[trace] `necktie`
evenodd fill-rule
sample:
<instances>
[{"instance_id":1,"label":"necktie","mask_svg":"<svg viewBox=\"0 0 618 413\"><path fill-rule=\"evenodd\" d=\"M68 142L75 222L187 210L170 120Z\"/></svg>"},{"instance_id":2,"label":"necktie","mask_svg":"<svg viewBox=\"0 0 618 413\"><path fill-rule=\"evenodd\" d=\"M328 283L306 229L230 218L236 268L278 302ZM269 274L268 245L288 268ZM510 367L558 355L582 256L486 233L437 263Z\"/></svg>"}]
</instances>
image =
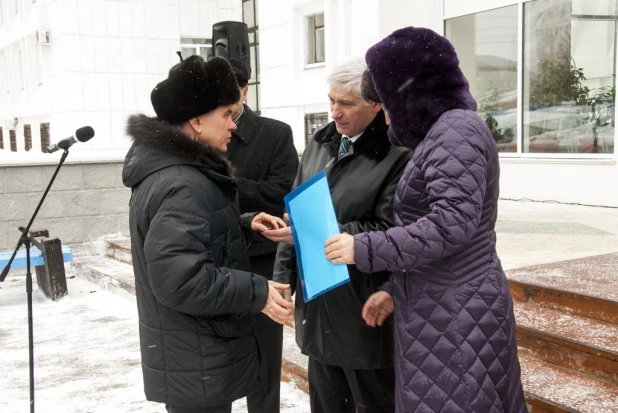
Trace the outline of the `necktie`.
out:
<instances>
[{"instance_id":1,"label":"necktie","mask_svg":"<svg viewBox=\"0 0 618 413\"><path fill-rule=\"evenodd\" d=\"M347 152L349 148L352 143L350 139L349 138L344 136L341 141L338 154L338 160L342 158Z\"/></svg>"}]
</instances>

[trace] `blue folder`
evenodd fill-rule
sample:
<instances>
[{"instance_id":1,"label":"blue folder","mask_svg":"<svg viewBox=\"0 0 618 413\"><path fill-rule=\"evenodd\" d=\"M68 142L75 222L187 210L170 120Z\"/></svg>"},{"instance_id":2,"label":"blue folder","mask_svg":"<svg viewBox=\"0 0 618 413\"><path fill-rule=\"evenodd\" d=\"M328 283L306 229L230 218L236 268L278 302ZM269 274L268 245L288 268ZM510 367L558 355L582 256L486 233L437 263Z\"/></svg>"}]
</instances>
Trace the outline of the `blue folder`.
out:
<instances>
[{"instance_id":1,"label":"blue folder","mask_svg":"<svg viewBox=\"0 0 618 413\"><path fill-rule=\"evenodd\" d=\"M289 215L300 274L303 293L306 302L349 281L349 275L347 265L343 264L334 265L327 260L324 251L325 241L330 237L340 233L325 172L322 170L288 194L285 198L286 207Z\"/></svg>"}]
</instances>

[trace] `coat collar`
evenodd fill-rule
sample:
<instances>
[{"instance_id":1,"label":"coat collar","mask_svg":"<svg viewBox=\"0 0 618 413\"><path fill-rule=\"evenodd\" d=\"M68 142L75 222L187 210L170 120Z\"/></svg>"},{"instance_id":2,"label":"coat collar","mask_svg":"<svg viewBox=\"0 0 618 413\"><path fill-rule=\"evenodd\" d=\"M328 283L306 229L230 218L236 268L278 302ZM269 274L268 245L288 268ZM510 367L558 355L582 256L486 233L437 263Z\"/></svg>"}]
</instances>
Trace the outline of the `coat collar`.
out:
<instances>
[{"instance_id":1,"label":"coat collar","mask_svg":"<svg viewBox=\"0 0 618 413\"><path fill-rule=\"evenodd\" d=\"M148 117L142 114L130 116L127 122L127 134L133 140L133 144L126 156L123 174L123 180L127 186L132 187L136 185L149 175L164 168L175 165L191 165L196 167L206 175L227 189L235 192L236 186L232 171L232 167L225 154L192 140L179 128L157 118Z\"/></svg>"},{"instance_id":2,"label":"coat collar","mask_svg":"<svg viewBox=\"0 0 618 413\"><path fill-rule=\"evenodd\" d=\"M388 126L385 121L384 112L380 111L353 145L354 153L362 154L372 159L380 161L385 158L392 146L387 136ZM342 136L341 134L337 132L334 120L314 133L314 139L328 150L332 158L337 156Z\"/></svg>"},{"instance_id":3,"label":"coat collar","mask_svg":"<svg viewBox=\"0 0 618 413\"><path fill-rule=\"evenodd\" d=\"M244 145L248 145L253 136L254 131L258 117L246 104L243 104L244 108L244 112L243 113L238 121L236 130L231 133L238 138Z\"/></svg>"}]
</instances>

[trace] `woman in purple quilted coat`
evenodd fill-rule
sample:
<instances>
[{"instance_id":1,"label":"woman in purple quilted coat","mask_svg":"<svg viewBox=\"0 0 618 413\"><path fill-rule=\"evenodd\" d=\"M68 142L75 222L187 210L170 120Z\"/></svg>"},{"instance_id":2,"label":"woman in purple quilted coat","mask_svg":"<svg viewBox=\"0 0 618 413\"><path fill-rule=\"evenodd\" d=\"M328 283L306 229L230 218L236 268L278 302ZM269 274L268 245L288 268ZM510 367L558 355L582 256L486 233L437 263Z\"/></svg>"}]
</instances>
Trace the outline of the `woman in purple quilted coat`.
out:
<instances>
[{"instance_id":1,"label":"woman in purple quilted coat","mask_svg":"<svg viewBox=\"0 0 618 413\"><path fill-rule=\"evenodd\" d=\"M476 412L480 413L525 412L515 334L513 307L507 281L496 252L495 226L499 191L499 163L497 147L487 126L475 112L477 107L453 47L447 39L427 29L408 27L395 32L369 49L365 57L377 92L390 119L389 137L393 143L413 150L414 154L400 181L395 195L394 208L396 226L386 231L334 236L326 242L326 253L331 262L353 264L362 272L390 271L393 279L368 300L362 315L370 326L381 325L394 308L397 393L397 412Z\"/></svg>"}]
</instances>

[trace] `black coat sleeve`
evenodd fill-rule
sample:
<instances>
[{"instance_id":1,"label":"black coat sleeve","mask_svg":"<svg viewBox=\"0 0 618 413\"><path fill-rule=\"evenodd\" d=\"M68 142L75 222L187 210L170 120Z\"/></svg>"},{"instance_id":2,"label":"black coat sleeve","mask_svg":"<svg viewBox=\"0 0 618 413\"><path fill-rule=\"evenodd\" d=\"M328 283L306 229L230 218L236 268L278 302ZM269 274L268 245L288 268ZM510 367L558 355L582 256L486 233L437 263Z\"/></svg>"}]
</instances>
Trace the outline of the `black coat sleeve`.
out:
<instances>
[{"instance_id":1,"label":"black coat sleeve","mask_svg":"<svg viewBox=\"0 0 618 413\"><path fill-rule=\"evenodd\" d=\"M253 180L240 177L236 178L239 188L240 207L242 211L247 211L253 210L255 204L263 206L262 210L257 212L266 212L275 215L281 215L283 211L283 197L288 194L291 189L299 164L297 151L294 145L292 131L288 124L280 128L271 162L268 168L267 178L263 180Z\"/></svg>"},{"instance_id":2,"label":"black coat sleeve","mask_svg":"<svg viewBox=\"0 0 618 413\"><path fill-rule=\"evenodd\" d=\"M289 283L293 294L295 292L297 279L299 273L298 268L295 249L294 245L290 245L286 243L279 243L277 247L276 258L274 263L273 276L273 281L288 285ZM302 162L298 168L297 176L292 187L296 188L301 183L302 169Z\"/></svg>"},{"instance_id":3,"label":"black coat sleeve","mask_svg":"<svg viewBox=\"0 0 618 413\"><path fill-rule=\"evenodd\" d=\"M393 219L393 200L397 186L408 162L411 157L411 153L407 152L402 152L397 161L393 166L384 184L381 192L375 203L372 214L364 217L360 220L339 224L340 232L355 235L361 233L375 231L385 231L394 226Z\"/></svg>"},{"instance_id":4,"label":"black coat sleeve","mask_svg":"<svg viewBox=\"0 0 618 413\"><path fill-rule=\"evenodd\" d=\"M180 312L197 316L209 316L226 314L259 313L265 305L269 289L267 279L254 273L214 266L215 249L223 247L215 245L210 238L210 213L208 209L208 197L203 188L183 177L179 177L162 184L160 188L160 200L156 201L157 206L145 237L144 250L152 290L158 300L163 304Z\"/></svg>"}]
</instances>

